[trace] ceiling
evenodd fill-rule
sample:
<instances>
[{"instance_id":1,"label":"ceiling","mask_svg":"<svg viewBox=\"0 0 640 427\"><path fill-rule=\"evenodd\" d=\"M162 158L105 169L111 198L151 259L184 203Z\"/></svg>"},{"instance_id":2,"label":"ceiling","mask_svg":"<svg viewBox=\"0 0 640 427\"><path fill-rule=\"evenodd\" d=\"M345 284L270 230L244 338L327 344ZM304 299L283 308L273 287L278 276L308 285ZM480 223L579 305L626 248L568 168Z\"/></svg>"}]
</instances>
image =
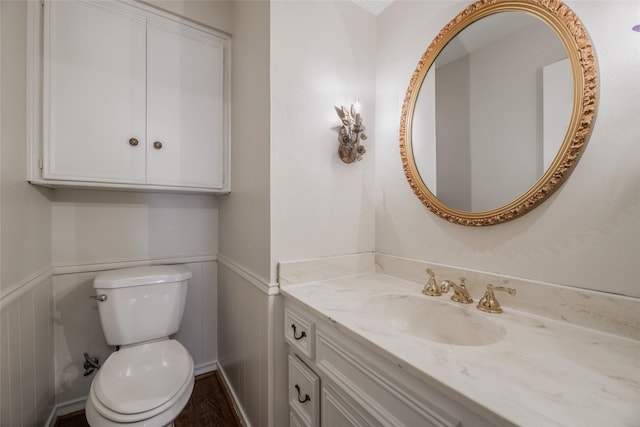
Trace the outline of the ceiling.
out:
<instances>
[{"instance_id":1,"label":"ceiling","mask_svg":"<svg viewBox=\"0 0 640 427\"><path fill-rule=\"evenodd\" d=\"M380 13L389 5L394 1L392 0L351 0L356 4L365 9L371 13L376 16Z\"/></svg>"}]
</instances>

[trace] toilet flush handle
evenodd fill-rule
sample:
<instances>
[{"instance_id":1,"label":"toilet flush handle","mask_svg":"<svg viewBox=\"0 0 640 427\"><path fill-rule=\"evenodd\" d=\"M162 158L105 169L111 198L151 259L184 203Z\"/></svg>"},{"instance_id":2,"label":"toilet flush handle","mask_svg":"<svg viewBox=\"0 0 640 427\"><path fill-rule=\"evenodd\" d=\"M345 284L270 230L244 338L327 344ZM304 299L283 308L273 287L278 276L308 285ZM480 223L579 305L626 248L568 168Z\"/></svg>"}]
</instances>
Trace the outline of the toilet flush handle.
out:
<instances>
[{"instance_id":1,"label":"toilet flush handle","mask_svg":"<svg viewBox=\"0 0 640 427\"><path fill-rule=\"evenodd\" d=\"M89 296L90 299L94 299L100 302L107 300L107 295L101 294L102 295L93 296L95 295Z\"/></svg>"}]
</instances>

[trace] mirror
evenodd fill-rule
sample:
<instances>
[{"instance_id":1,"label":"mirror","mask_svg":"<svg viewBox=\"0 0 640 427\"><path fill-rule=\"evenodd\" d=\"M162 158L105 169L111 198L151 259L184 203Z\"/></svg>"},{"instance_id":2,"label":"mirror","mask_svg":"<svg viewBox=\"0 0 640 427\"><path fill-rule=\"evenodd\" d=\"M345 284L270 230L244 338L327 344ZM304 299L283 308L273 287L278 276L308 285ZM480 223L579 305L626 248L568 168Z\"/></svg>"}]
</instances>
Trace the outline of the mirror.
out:
<instances>
[{"instance_id":1,"label":"mirror","mask_svg":"<svg viewBox=\"0 0 640 427\"><path fill-rule=\"evenodd\" d=\"M497 224L520 216L539 204L555 190L569 174L584 149L595 116L597 92L597 74L593 47L583 27L573 12L561 2L499 0L489 4L482 0L468 7L441 30L421 58L410 82L402 109L400 132L400 146L404 170L411 187L422 202L437 215L457 224L477 226Z\"/></svg>"}]
</instances>

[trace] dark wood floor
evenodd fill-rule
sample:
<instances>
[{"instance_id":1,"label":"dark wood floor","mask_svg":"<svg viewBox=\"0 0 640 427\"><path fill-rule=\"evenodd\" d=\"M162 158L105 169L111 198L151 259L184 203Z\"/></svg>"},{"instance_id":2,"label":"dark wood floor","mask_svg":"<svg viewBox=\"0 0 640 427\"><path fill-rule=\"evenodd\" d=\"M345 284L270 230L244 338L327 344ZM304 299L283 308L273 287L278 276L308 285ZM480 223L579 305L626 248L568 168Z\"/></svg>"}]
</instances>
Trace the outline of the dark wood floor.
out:
<instances>
[{"instance_id":1,"label":"dark wood floor","mask_svg":"<svg viewBox=\"0 0 640 427\"><path fill-rule=\"evenodd\" d=\"M175 427L242 427L241 423L233 405L229 394L217 370L213 372L201 375L196 378L193 392L185 408L174 422ZM83 410L75 413L62 416L57 419L55 427L85 427L90 426L87 422Z\"/></svg>"}]
</instances>

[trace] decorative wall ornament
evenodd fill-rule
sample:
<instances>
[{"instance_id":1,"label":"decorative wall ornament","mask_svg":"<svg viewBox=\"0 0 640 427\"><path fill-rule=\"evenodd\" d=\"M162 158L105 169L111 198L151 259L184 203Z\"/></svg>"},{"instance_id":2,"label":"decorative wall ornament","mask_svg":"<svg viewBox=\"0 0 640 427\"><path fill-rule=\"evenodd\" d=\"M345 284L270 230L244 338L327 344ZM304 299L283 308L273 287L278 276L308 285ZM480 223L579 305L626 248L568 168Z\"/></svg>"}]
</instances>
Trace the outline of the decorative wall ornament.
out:
<instances>
[{"instance_id":1,"label":"decorative wall ornament","mask_svg":"<svg viewBox=\"0 0 640 427\"><path fill-rule=\"evenodd\" d=\"M400 124L400 152L404 171L410 186L421 202L434 213L450 222L470 226L484 226L497 224L514 219L526 213L548 198L563 182L577 163L586 146L596 116L598 93L598 72L594 46L584 26L574 12L560 0L480 0L467 7L442 28L421 57L411 78L403 103ZM419 92L426 75L438 55L455 36L468 26L484 17L501 12L521 12L530 14L545 21L556 33L566 49L571 65L574 83L573 111L564 140L552 163L538 180L526 193L507 205L486 212L470 212L452 208L441 201L429 189L421 178L413 155L412 132L414 109Z\"/></svg>"},{"instance_id":2,"label":"decorative wall ornament","mask_svg":"<svg viewBox=\"0 0 640 427\"><path fill-rule=\"evenodd\" d=\"M338 107L334 107L343 124L339 129L339 148L338 152L342 161L348 164L357 161L362 160L362 156L366 153L365 147L359 143L365 140L368 138L364 132L365 128L362 124L362 118L360 114L360 104L357 99L348 110L345 106Z\"/></svg>"}]
</instances>

